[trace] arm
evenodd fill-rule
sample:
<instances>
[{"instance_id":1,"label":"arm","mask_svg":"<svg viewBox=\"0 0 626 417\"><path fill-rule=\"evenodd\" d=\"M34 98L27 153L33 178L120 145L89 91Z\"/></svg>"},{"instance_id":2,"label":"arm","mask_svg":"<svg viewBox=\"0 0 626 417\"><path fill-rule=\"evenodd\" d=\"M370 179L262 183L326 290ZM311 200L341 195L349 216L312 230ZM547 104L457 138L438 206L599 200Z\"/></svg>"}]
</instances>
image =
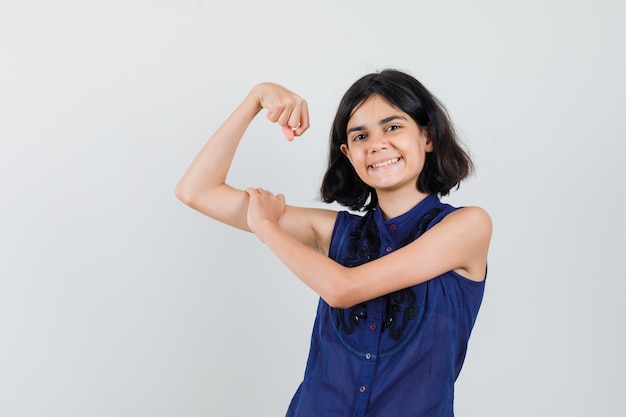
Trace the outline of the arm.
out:
<instances>
[{"instance_id":1,"label":"arm","mask_svg":"<svg viewBox=\"0 0 626 417\"><path fill-rule=\"evenodd\" d=\"M252 229L296 276L315 291L331 306L345 308L370 299L424 282L451 270L456 271L472 280L480 281L485 277L487 254L492 228L491 220L485 211L477 207L467 207L451 213L426 233L408 245L384 257L353 268L347 268L302 244L282 230L278 225L280 218L280 209L269 209L273 200L276 208L285 203L283 198L261 190L247 189L252 199L248 219Z\"/></svg>"},{"instance_id":2,"label":"arm","mask_svg":"<svg viewBox=\"0 0 626 417\"><path fill-rule=\"evenodd\" d=\"M244 100L214 134L195 158L175 189L176 197L189 206L219 221L246 231L250 231L246 219L248 204L248 196L244 191L236 189L226 184L226 178L237 148L246 129L257 114L263 109L268 109L268 119L281 125L292 127L294 136L301 136L309 128L309 119L306 101L290 91L276 84L270 83L262 83L252 88L250 92ZM291 213L300 214L298 210L291 210ZM288 224L299 224L293 221ZM299 232L306 234L310 232Z\"/></svg>"}]
</instances>

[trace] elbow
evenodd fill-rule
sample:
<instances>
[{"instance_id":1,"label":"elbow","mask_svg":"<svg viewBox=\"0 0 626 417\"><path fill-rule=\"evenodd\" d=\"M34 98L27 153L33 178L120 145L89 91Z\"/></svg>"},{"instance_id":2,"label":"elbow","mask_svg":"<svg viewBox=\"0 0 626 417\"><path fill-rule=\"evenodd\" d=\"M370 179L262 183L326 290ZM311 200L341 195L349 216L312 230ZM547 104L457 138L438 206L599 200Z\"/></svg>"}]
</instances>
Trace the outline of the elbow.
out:
<instances>
[{"instance_id":1,"label":"elbow","mask_svg":"<svg viewBox=\"0 0 626 417\"><path fill-rule=\"evenodd\" d=\"M346 309L351 307L355 304L345 302L341 301L343 300L325 299L326 302L330 307L340 309Z\"/></svg>"},{"instance_id":2,"label":"elbow","mask_svg":"<svg viewBox=\"0 0 626 417\"><path fill-rule=\"evenodd\" d=\"M350 280L336 279L327 291L326 295L322 297L330 307L344 309L351 307L358 303L355 291L347 284Z\"/></svg>"},{"instance_id":3,"label":"elbow","mask_svg":"<svg viewBox=\"0 0 626 417\"><path fill-rule=\"evenodd\" d=\"M355 302L353 297L344 297L335 295L331 295L327 297L323 297L326 302L329 306L333 308L346 309L351 307L357 304L357 302Z\"/></svg>"},{"instance_id":4,"label":"elbow","mask_svg":"<svg viewBox=\"0 0 626 417\"><path fill-rule=\"evenodd\" d=\"M188 203L189 199L188 195L186 194L184 189L183 188L179 183L175 188L174 193L176 198L182 202L186 204Z\"/></svg>"},{"instance_id":5,"label":"elbow","mask_svg":"<svg viewBox=\"0 0 626 417\"><path fill-rule=\"evenodd\" d=\"M339 308L341 309L346 308L342 302L341 303L341 299L334 294L330 294L321 297L324 299L324 300L330 307L335 308Z\"/></svg>"},{"instance_id":6,"label":"elbow","mask_svg":"<svg viewBox=\"0 0 626 417\"><path fill-rule=\"evenodd\" d=\"M181 182L176 187L174 192L176 198L188 206L192 207L194 200L194 193L187 187Z\"/></svg>"}]
</instances>

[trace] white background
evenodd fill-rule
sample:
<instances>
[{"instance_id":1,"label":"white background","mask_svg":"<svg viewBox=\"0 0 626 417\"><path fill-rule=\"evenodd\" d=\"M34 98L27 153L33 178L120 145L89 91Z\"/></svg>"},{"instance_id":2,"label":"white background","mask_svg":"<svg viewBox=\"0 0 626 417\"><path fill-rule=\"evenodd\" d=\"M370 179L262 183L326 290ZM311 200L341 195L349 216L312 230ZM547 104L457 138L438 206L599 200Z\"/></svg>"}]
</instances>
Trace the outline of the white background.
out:
<instances>
[{"instance_id":1,"label":"white background","mask_svg":"<svg viewBox=\"0 0 626 417\"><path fill-rule=\"evenodd\" d=\"M626 237L626 139L624 135L626 87L626 3L620 0L440 1L207 1L0 1L0 417L169 416L282 416L302 376L317 299L252 235L226 228L177 202L173 188L202 144L258 81L280 82L309 100L313 128L293 143L285 142L279 129L259 116L247 132L229 180L235 186L260 186L286 194L289 204L319 205L317 192L324 169L329 128L341 95L359 76L391 66L416 75L447 107L476 162L477 173L446 201L459 205L481 205L491 213L494 225L487 290L457 389L456 414L461 417L618 416L626 410L624 308Z\"/></svg>"}]
</instances>

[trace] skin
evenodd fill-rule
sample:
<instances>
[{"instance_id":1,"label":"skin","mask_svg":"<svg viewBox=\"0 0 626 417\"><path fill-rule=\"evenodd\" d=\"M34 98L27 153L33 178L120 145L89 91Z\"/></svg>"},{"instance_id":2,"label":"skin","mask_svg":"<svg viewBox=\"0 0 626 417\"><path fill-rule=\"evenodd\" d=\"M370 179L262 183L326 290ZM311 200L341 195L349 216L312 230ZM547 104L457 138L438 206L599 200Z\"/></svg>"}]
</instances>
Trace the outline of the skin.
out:
<instances>
[{"instance_id":1,"label":"skin","mask_svg":"<svg viewBox=\"0 0 626 417\"><path fill-rule=\"evenodd\" d=\"M261 110L266 109L268 120L290 129L295 137L301 136L310 126L307 101L276 83L263 83L254 87L244 100L201 149L176 188L176 196L187 205L219 221L256 234L294 274L333 307L346 308L361 302L421 283L452 270L472 280L481 281L485 277L488 247L492 231L491 218L480 207L467 207L455 211L415 241L402 248L376 260L354 268L346 268L327 257L332 232L337 213L332 210L287 206L284 196L260 188L236 189L226 184L225 180L238 145L248 125ZM361 179L376 190L384 218L392 218L406 212L427 196L416 189L416 180L423 167L426 152L433 152L429 137L409 116L377 95L366 100L356 109L348 124L348 143L341 148Z\"/></svg>"}]
</instances>

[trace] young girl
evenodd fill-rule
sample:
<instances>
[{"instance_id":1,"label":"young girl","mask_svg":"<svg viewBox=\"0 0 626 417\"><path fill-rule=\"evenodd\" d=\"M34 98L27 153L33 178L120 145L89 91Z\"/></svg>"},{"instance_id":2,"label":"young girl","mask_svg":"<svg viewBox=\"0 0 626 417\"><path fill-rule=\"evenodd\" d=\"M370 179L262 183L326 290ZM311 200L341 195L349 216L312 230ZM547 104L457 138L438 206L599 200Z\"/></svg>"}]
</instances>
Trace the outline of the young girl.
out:
<instances>
[{"instance_id":1,"label":"young girl","mask_svg":"<svg viewBox=\"0 0 626 417\"><path fill-rule=\"evenodd\" d=\"M250 122L264 108L268 119L282 126L288 139L301 135L310 127L306 100L277 84L259 83L205 145L178 184L175 195L191 207L219 221L256 234L293 273L320 296L304 378L289 407L287 415L302 417L346 417L351 416L400 417L453 416L454 384L464 360L468 342L483 296L488 249L492 227L489 215L479 207L456 208L440 202L438 196L445 195L472 171L472 162L460 145L444 108L422 84L409 75L392 69L364 76L351 86L341 100L331 131L328 167L320 190L323 202L339 202L353 212L289 206L282 195L257 188L238 190L224 183L238 144Z\"/></svg>"}]
</instances>

